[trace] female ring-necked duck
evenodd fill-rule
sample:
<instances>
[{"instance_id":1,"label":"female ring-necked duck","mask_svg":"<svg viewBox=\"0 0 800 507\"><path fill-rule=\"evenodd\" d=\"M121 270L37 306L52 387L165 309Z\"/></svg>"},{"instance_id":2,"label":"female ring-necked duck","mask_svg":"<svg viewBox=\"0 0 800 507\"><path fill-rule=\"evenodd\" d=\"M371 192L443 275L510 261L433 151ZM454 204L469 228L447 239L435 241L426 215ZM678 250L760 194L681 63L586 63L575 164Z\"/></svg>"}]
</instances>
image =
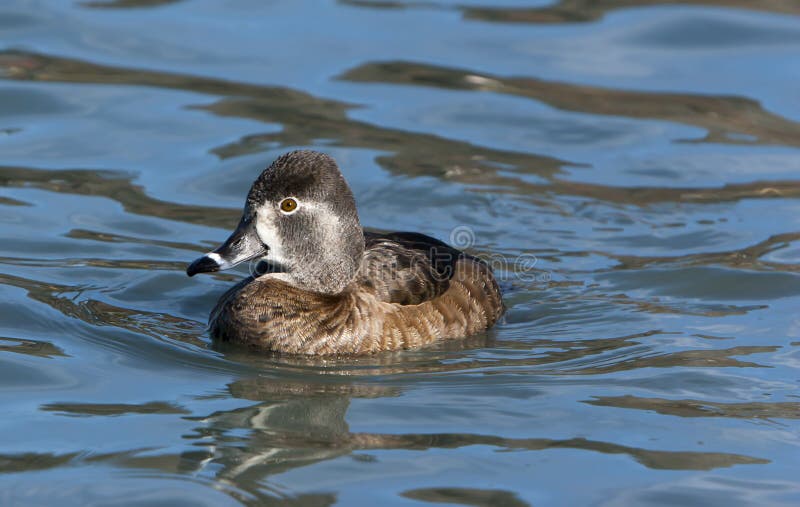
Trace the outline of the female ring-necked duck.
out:
<instances>
[{"instance_id":1,"label":"female ring-necked duck","mask_svg":"<svg viewBox=\"0 0 800 507\"><path fill-rule=\"evenodd\" d=\"M246 278L224 294L211 313L209 323L213 337L264 350L309 355L362 354L419 347L439 340L459 338L488 329L498 320L504 309L499 288L490 268L482 261L423 234L403 232L380 234L362 231L353 195L333 158L314 151L296 151L281 156L259 176L249 192L241 221L235 231L220 247L198 259L186 268L189 275L226 269L246 261L260 259L267 272Z\"/></svg>"}]
</instances>

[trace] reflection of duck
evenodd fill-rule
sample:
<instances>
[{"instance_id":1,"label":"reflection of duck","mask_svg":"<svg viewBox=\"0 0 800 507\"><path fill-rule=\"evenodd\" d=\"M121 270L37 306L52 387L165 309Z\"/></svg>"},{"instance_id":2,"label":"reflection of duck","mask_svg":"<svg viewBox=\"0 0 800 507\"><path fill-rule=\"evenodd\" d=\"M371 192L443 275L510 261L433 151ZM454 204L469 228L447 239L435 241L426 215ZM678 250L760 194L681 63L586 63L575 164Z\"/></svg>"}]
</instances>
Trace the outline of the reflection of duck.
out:
<instances>
[{"instance_id":1,"label":"reflection of duck","mask_svg":"<svg viewBox=\"0 0 800 507\"><path fill-rule=\"evenodd\" d=\"M332 375L325 369L306 370L302 376L292 379L279 369L265 376L261 374L236 380L227 387L235 399L258 400L256 404L221 411L202 417L202 425L198 430L198 445L212 445L214 455L198 461L202 453L187 455L185 461L200 467L213 462L211 470L216 477L244 488L249 492L268 487L275 477L287 471L349 455L358 460L370 460L369 451L455 449L479 445L502 451L545 451L555 449L570 449L628 456L647 468L666 470L709 470L743 464L763 464L769 462L761 458L724 452L668 451L627 446L615 442L574 437L560 439L540 438L511 438L489 433L453 432L413 433L388 433L352 431L347 419L351 399L401 397L402 387L387 385L385 376L380 373L374 376ZM423 494L424 490L414 490L416 495Z\"/></svg>"},{"instance_id":2,"label":"reflection of duck","mask_svg":"<svg viewBox=\"0 0 800 507\"><path fill-rule=\"evenodd\" d=\"M501 293L489 267L481 261L428 236L415 233L373 234L362 231L352 193L332 157L312 151L296 151L278 158L254 183L248 195L242 220L230 238L218 248L193 262L187 269L188 275L225 269L249 260L260 259L267 270L243 281L224 294L209 318L214 336L264 350L313 355L356 354L419 347L439 339L459 338L482 331L494 324L503 311Z\"/></svg>"}]
</instances>

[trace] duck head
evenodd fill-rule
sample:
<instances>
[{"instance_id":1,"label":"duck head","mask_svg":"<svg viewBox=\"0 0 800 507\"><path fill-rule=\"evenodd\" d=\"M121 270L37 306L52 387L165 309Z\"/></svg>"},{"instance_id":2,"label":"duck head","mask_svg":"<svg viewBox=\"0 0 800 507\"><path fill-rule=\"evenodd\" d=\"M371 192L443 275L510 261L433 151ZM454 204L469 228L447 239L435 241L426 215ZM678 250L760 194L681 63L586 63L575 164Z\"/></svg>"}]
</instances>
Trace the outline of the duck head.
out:
<instances>
[{"instance_id":1,"label":"duck head","mask_svg":"<svg viewBox=\"0 0 800 507\"><path fill-rule=\"evenodd\" d=\"M278 158L254 182L247 197L242 217L236 229L222 245L191 263L186 270L189 276L204 272L213 272L230 268L246 261L257 260L267 263L271 273L278 273L282 280L305 290L329 294L339 294L354 278L360 266L364 251L364 237L352 193L336 163L330 156L315 151L294 151Z\"/></svg>"}]
</instances>

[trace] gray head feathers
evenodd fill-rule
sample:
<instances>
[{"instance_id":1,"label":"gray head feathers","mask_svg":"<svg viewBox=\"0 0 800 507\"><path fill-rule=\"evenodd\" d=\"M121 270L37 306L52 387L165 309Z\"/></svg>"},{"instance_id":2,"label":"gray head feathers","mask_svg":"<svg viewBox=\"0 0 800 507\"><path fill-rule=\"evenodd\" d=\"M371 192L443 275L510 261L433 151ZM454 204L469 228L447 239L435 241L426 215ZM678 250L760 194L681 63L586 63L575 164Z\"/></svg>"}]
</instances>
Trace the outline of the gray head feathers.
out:
<instances>
[{"instance_id":1,"label":"gray head feathers","mask_svg":"<svg viewBox=\"0 0 800 507\"><path fill-rule=\"evenodd\" d=\"M315 151L294 151L279 157L254 182L248 195L242 218L234 233L218 248L193 262L187 269L188 275L229 268L246 261L262 261L270 266L267 276L277 277L301 289L326 294L339 294L353 281L359 269L364 253L364 237L352 193L336 163L330 156Z\"/></svg>"}]
</instances>

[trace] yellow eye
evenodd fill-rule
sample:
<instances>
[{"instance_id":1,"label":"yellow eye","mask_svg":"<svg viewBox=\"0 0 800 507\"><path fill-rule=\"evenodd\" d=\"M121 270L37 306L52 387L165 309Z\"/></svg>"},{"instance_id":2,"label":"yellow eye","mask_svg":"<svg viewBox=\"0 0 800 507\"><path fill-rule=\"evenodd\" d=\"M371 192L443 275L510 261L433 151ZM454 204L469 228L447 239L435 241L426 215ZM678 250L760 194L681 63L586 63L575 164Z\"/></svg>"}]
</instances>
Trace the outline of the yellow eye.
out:
<instances>
[{"instance_id":1,"label":"yellow eye","mask_svg":"<svg viewBox=\"0 0 800 507\"><path fill-rule=\"evenodd\" d=\"M296 210L298 205L297 201L292 198L285 198L280 203L280 208L282 212L286 213L290 213Z\"/></svg>"}]
</instances>

